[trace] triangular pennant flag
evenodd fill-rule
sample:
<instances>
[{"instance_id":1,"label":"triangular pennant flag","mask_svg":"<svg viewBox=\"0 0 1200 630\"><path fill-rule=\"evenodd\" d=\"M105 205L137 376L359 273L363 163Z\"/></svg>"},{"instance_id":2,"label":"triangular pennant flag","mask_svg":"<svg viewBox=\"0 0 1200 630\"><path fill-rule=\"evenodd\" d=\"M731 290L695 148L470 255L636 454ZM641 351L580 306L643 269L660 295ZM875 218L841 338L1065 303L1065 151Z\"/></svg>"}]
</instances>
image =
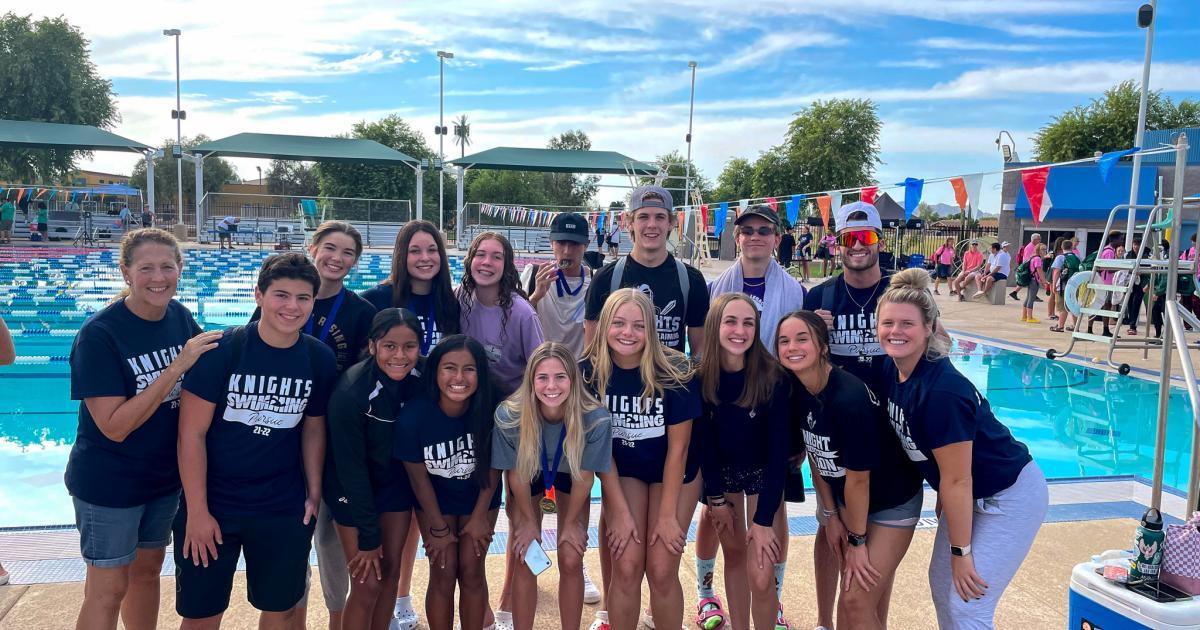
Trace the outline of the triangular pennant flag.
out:
<instances>
[{"instance_id":1,"label":"triangular pennant flag","mask_svg":"<svg viewBox=\"0 0 1200 630\"><path fill-rule=\"evenodd\" d=\"M979 214L981 201L981 190L984 174L979 173L962 176L968 200L969 208L968 217L973 218Z\"/></svg>"},{"instance_id":2,"label":"triangular pennant flag","mask_svg":"<svg viewBox=\"0 0 1200 630\"><path fill-rule=\"evenodd\" d=\"M905 188L905 197L904 201L905 215L906 220L910 218L918 206L922 195L923 185L923 179L908 177L902 184Z\"/></svg>"},{"instance_id":3,"label":"triangular pennant flag","mask_svg":"<svg viewBox=\"0 0 1200 630\"><path fill-rule=\"evenodd\" d=\"M749 199L743 199L738 201L738 208L736 212L735 217L740 217L746 210L749 204Z\"/></svg>"},{"instance_id":4,"label":"triangular pennant flag","mask_svg":"<svg viewBox=\"0 0 1200 630\"><path fill-rule=\"evenodd\" d=\"M842 204L842 192L838 191L830 192L831 202L831 209L836 210L840 208Z\"/></svg>"},{"instance_id":5,"label":"triangular pennant flag","mask_svg":"<svg viewBox=\"0 0 1200 630\"><path fill-rule=\"evenodd\" d=\"M1035 168L1021 171L1020 176L1035 224L1040 224L1043 198L1047 183L1050 166Z\"/></svg>"},{"instance_id":6,"label":"triangular pennant flag","mask_svg":"<svg viewBox=\"0 0 1200 630\"><path fill-rule=\"evenodd\" d=\"M708 224L707 218L708 210L708 206L705 204L701 204L700 208L701 226L706 229Z\"/></svg>"},{"instance_id":7,"label":"triangular pennant flag","mask_svg":"<svg viewBox=\"0 0 1200 630\"><path fill-rule=\"evenodd\" d=\"M1052 204L1048 189L1044 191L1043 195L1041 213L1041 218L1044 220L1051 210Z\"/></svg>"},{"instance_id":8,"label":"triangular pennant flag","mask_svg":"<svg viewBox=\"0 0 1200 630\"><path fill-rule=\"evenodd\" d=\"M797 222L799 217L799 211L802 198L803 200L803 195L792 195L790 199L786 202L787 216L788 223L794 226Z\"/></svg>"},{"instance_id":9,"label":"triangular pennant flag","mask_svg":"<svg viewBox=\"0 0 1200 630\"><path fill-rule=\"evenodd\" d=\"M717 238L720 238L724 228L729 210L729 202L722 202L720 205L714 220L715 234Z\"/></svg>"},{"instance_id":10,"label":"triangular pennant flag","mask_svg":"<svg viewBox=\"0 0 1200 630\"><path fill-rule=\"evenodd\" d=\"M829 222L831 207L831 198L827 195L821 195L816 198L816 203L817 203L825 230L829 231Z\"/></svg>"},{"instance_id":11,"label":"triangular pennant flag","mask_svg":"<svg viewBox=\"0 0 1200 630\"><path fill-rule=\"evenodd\" d=\"M1099 172L1104 183L1108 182L1112 170L1115 165L1121 158L1132 154L1139 151L1140 147L1133 147L1133 148L1120 151L1116 151L1105 153L1097 159Z\"/></svg>"},{"instance_id":12,"label":"triangular pennant flag","mask_svg":"<svg viewBox=\"0 0 1200 630\"><path fill-rule=\"evenodd\" d=\"M873 204L879 188L875 186L861 188L861 200L867 203Z\"/></svg>"},{"instance_id":13,"label":"triangular pennant flag","mask_svg":"<svg viewBox=\"0 0 1200 630\"><path fill-rule=\"evenodd\" d=\"M774 197L767 197L766 200L767 205L773 210L778 210L777 203L777 199Z\"/></svg>"},{"instance_id":14,"label":"triangular pennant flag","mask_svg":"<svg viewBox=\"0 0 1200 630\"><path fill-rule=\"evenodd\" d=\"M965 180L961 177L955 177L950 180L955 195L955 199L961 211L965 212L969 204L968 194L966 188Z\"/></svg>"},{"instance_id":15,"label":"triangular pennant flag","mask_svg":"<svg viewBox=\"0 0 1200 630\"><path fill-rule=\"evenodd\" d=\"M16 201L20 202L25 192L25 188L20 188L22 189L18 189L18 191Z\"/></svg>"},{"instance_id":16,"label":"triangular pennant flag","mask_svg":"<svg viewBox=\"0 0 1200 630\"><path fill-rule=\"evenodd\" d=\"M46 200L49 201L53 199L58 191L56 190L51 190L49 195Z\"/></svg>"}]
</instances>

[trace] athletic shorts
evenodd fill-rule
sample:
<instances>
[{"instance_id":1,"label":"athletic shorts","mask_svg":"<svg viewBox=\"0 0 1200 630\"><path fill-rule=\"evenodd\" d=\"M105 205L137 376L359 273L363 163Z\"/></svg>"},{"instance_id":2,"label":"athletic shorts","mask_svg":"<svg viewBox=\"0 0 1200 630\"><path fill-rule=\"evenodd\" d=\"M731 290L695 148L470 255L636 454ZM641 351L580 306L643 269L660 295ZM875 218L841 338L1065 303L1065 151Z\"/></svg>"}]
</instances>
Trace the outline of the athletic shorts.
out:
<instances>
[{"instance_id":1,"label":"athletic shorts","mask_svg":"<svg viewBox=\"0 0 1200 630\"><path fill-rule=\"evenodd\" d=\"M886 508L868 513L868 522L885 527L898 528L914 528L920 519L923 500L923 489L916 493L913 497L901 504L890 508ZM819 524L824 524L825 519L821 512L823 508L818 499L816 517ZM839 509L845 509L844 503L839 503Z\"/></svg>"},{"instance_id":2,"label":"athletic shorts","mask_svg":"<svg viewBox=\"0 0 1200 630\"><path fill-rule=\"evenodd\" d=\"M143 505L125 508L104 507L86 502L76 497L72 497L77 528L80 534L80 544L81 554L86 564L100 568L114 568L129 565L135 558L137 549L164 549L171 540L171 525L179 505L181 494L177 491Z\"/></svg>"},{"instance_id":3,"label":"athletic shorts","mask_svg":"<svg viewBox=\"0 0 1200 630\"><path fill-rule=\"evenodd\" d=\"M999 282L1007 280L1008 276L1005 274L998 272L994 272L989 275L997 282Z\"/></svg>"},{"instance_id":4,"label":"athletic shorts","mask_svg":"<svg viewBox=\"0 0 1200 630\"><path fill-rule=\"evenodd\" d=\"M48 224L46 223L38 223L37 226L37 231L42 232L48 232Z\"/></svg>"},{"instance_id":5,"label":"athletic shorts","mask_svg":"<svg viewBox=\"0 0 1200 630\"><path fill-rule=\"evenodd\" d=\"M305 525L299 515L217 518L223 541L217 548L217 559L210 558L208 567L197 566L192 559L183 556L187 517L186 509L180 509L175 521L176 609L181 618L202 619L223 613L228 607L239 556L244 554L247 586L247 601L259 611L284 612L294 608L305 592L315 518Z\"/></svg>"},{"instance_id":6,"label":"athletic shorts","mask_svg":"<svg viewBox=\"0 0 1200 630\"><path fill-rule=\"evenodd\" d=\"M938 263L936 273L937 277L943 279L947 279L951 277L951 265L947 264Z\"/></svg>"},{"instance_id":7,"label":"athletic shorts","mask_svg":"<svg viewBox=\"0 0 1200 630\"><path fill-rule=\"evenodd\" d=\"M0 231L11 231L13 224L13 220L7 220L3 221L0 221Z\"/></svg>"},{"instance_id":8,"label":"athletic shorts","mask_svg":"<svg viewBox=\"0 0 1200 630\"><path fill-rule=\"evenodd\" d=\"M554 477L553 486L557 492L569 494L572 492L573 484L573 479L569 473L557 472ZM543 473L539 472L529 484L531 497L537 497L542 496L545 492L545 487L543 481Z\"/></svg>"},{"instance_id":9,"label":"athletic shorts","mask_svg":"<svg viewBox=\"0 0 1200 630\"><path fill-rule=\"evenodd\" d=\"M388 512L405 512L411 510L416 502L407 478L406 478L376 489L374 498L375 504L375 511L380 514ZM348 497L330 497L327 505L334 521L339 525L346 527L356 527L350 508Z\"/></svg>"}]
</instances>

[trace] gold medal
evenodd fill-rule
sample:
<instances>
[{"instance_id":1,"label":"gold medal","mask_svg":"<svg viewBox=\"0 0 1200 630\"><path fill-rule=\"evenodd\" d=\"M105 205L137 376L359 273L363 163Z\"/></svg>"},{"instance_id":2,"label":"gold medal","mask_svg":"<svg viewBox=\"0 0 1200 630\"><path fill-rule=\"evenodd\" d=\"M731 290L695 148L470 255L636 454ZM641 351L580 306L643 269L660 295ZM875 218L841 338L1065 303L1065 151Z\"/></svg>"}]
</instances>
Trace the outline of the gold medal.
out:
<instances>
[{"instance_id":1,"label":"gold medal","mask_svg":"<svg viewBox=\"0 0 1200 630\"><path fill-rule=\"evenodd\" d=\"M555 502L553 498L546 496L540 499L539 504L542 514L555 514L557 511Z\"/></svg>"}]
</instances>

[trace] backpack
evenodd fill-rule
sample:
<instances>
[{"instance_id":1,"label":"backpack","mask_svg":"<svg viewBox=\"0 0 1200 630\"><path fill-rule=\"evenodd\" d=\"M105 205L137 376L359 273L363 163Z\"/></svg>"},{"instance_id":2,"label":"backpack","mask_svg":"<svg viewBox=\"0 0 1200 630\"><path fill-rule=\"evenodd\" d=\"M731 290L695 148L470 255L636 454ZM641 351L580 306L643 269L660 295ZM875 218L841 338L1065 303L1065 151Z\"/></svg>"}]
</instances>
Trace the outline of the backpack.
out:
<instances>
[{"instance_id":1,"label":"backpack","mask_svg":"<svg viewBox=\"0 0 1200 630\"><path fill-rule=\"evenodd\" d=\"M1082 270L1082 263L1076 254L1067 251L1064 255L1064 262L1060 272L1060 283L1065 287L1067 282L1072 275Z\"/></svg>"},{"instance_id":2,"label":"backpack","mask_svg":"<svg viewBox=\"0 0 1200 630\"><path fill-rule=\"evenodd\" d=\"M1023 287L1029 286L1032 280L1032 276L1030 266L1030 260L1026 260L1017 267L1014 277L1017 285Z\"/></svg>"},{"instance_id":3,"label":"backpack","mask_svg":"<svg viewBox=\"0 0 1200 630\"><path fill-rule=\"evenodd\" d=\"M686 317L689 293L690 293L690 283L688 277L687 266L682 262L677 259L674 259L677 271L682 300L682 312ZM609 289L610 294L621 288L621 283L626 265L627 257L620 257L615 261Z\"/></svg>"}]
</instances>

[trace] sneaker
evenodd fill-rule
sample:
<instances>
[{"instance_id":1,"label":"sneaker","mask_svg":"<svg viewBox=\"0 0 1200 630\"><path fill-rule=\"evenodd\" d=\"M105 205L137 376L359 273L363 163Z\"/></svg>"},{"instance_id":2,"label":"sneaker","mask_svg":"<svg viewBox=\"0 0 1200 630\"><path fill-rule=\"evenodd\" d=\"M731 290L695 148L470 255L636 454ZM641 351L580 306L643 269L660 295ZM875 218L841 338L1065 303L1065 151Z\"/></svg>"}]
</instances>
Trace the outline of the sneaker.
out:
<instances>
[{"instance_id":1,"label":"sneaker","mask_svg":"<svg viewBox=\"0 0 1200 630\"><path fill-rule=\"evenodd\" d=\"M585 566L583 569L583 579L584 583L583 596L583 600L585 604L598 604L601 600L601 594L591 579Z\"/></svg>"},{"instance_id":2,"label":"sneaker","mask_svg":"<svg viewBox=\"0 0 1200 630\"><path fill-rule=\"evenodd\" d=\"M644 611L644 615L641 621L642 625L651 630L655 630L655 627L651 609L647 605L647 607Z\"/></svg>"},{"instance_id":3,"label":"sneaker","mask_svg":"<svg viewBox=\"0 0 1200 630\"><path fill-rule=\"evenodd\" d=\"M779 604L775 626L775 630L790 630L790 625L783 615L782 604Z\"/></svg>"},{"instance_id":4,"label":"sneaker","mask_svg":"<svg viewBox=\"0 0 1200 630\"><path fill-rule=\"evenodd\" d=\"M1009 295L1013 300L1017 300L1018 298L1017 291L1013 290L1015 291L1010 292Z\"/></svg>"},{"instance_id":5,"label":"sneaker","mask_svg":"<svg viewBox=\"0 0 1200 630\"><path fill-rule=\"evenodd\" d=\"M514 626L511 612L496 610L494 614L495 621L492 627L496 630L514 630Z\"/></svg>"},{"instance_id":6,"label":"sneaker","mask_svg":"<svg viewBox=\"0 0 1200 630\"><path fill-rule=\"evenodd\" d=\"M1031 317L1023 321L1027 322L1025 323L1034 324L1040 324L1041 322L1040 320Z\"/></svg>"},{"instance_id":7,"label":"sneaker","mask_svg":"<svg viewBox=\"0 0 1200 630\"><path fill-rule=\"evenodd\" d=\"M965 293L961 292L958 295L958 300L959 302L963 302L966 300Z\"/></svg>"},{"instance_id":8,"label":"sneaker","mask_svg":"<svg viewBox=\"0 0 1200 630\"><path fill-rule=\"evenodd\" d=\"M389 624L389 630L414 630L419 622L419 617L417 613L413 608L406 611L395 611L392 619Z\"/></svg>"},{"instance_id":9,"label":"sneaker","mask_svg":"<svg viewBox=\"0 0 1200 630\"><path fill-rule=\"evenodd\" d=\"M698 602L695 622L697 626L703 630L716 630L723 627L726 622L721 602L719 598L714 596L702 599Z\"/></svg>"},{"instance_id":10,"label":"sneaker","mask_svg":"<svg viewBox=\"0 0 1200 630\"><path fill-rule=\"evenodd\" d=\"M976 299L985 295L985 291L977 291L977 292L973 294L972 299Z\"/></svg>"},{"instance_id":11,"label":"sneaker","mask_svg":"<svg viewBox=\"0 0 1200 630\"><path fill-rule=\"evenodd\" d=\"M607 611L597 611L597 614L589 628L589 630L610 630L610 625L607 616Z\"/></svg>"}]
</instances>

